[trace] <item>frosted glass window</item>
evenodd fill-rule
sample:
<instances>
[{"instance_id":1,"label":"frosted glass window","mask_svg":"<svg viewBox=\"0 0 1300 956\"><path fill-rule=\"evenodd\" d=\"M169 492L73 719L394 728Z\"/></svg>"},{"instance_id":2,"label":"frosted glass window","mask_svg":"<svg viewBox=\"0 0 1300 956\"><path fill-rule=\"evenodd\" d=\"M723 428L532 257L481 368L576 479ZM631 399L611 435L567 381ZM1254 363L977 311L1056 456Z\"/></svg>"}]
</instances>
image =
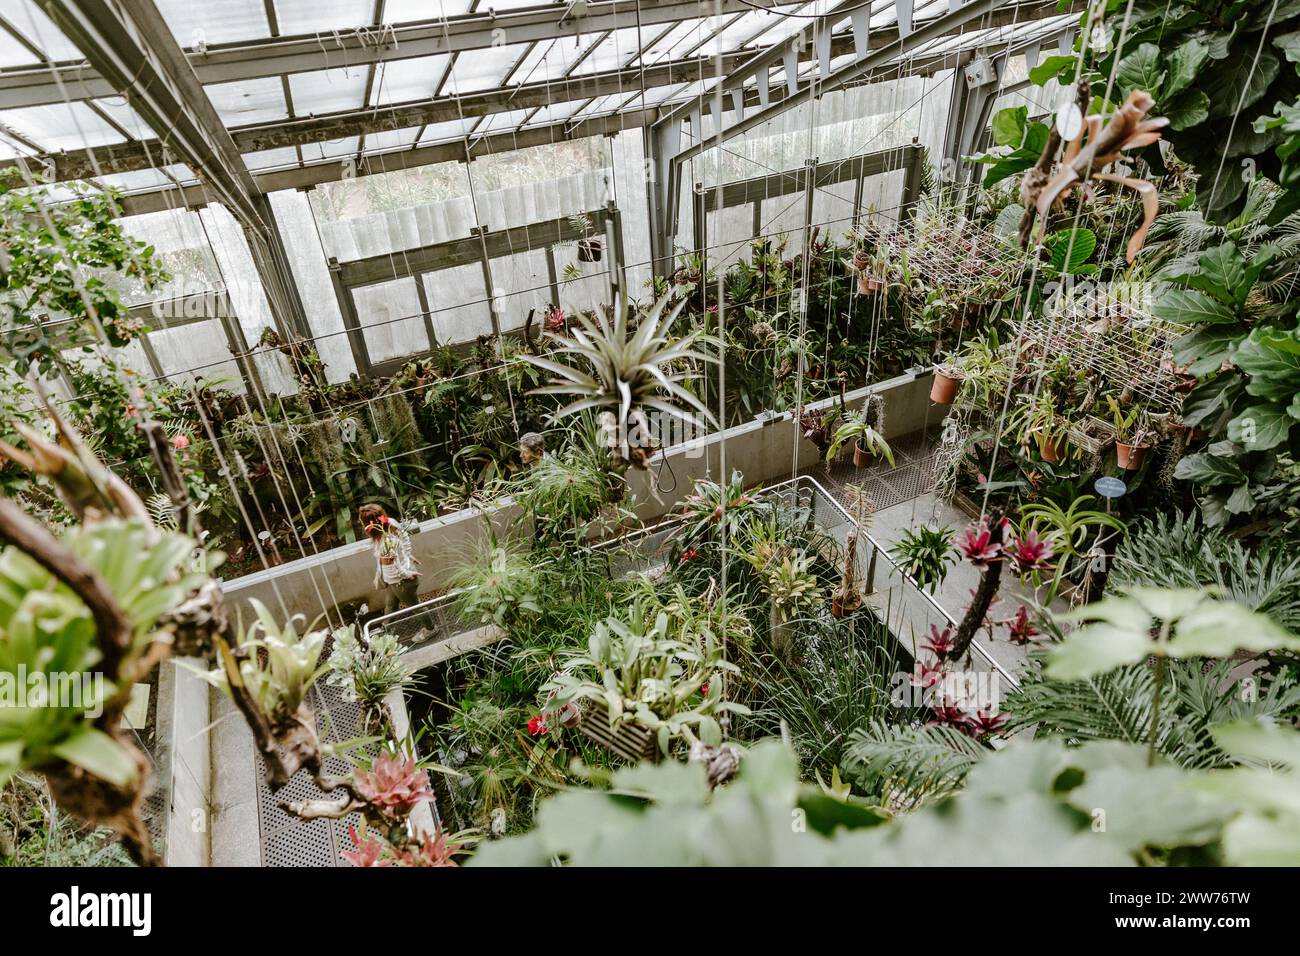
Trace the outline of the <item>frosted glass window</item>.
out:
<instances>
[{"instance_id":1,"label":"frosted glass window","mask_svg":"<svg viewBox=\"0 0 1300 956\"><path fill-rule=\"evenodd\" d=\"M450 58L446 54L390 61L380 64L376 73L376 80L371 96L371 105L384 106L432 97L446 72Z\"/></svg>"},{"instance_id":2,"label":"frosted glass window","mask_svg":"<svg viewBox=\"0 0 1300 956\"><path fill-rule=\"evenodd\" d=\"M372 0L274 0L281 35L313 34L339 29L359 27L372 23L374 7Z\"/></svg>"},{"instance_id":3,"label":"frosted glass window","mask_svg":"<svg viewBox=\"0 0 1300 956\"><path fill-rule=\"evenodd\" d=\"M294 114L298 116L336 112L359 109L363 104L368 76L368 68L360 66L351 66L290 75L288 79L293 103Z\"/></svg>"},{"instance_id":4,"label":"frosted glass window","mask_svg":"<svg viewBox=\"0 0 1300 956\"><path fill-rule=\"evenodd\" d=\"M536 310L534 329L540 329L542 315L552 299L546 253L544 249L534 249L491 260L491 272L494 284L493 301L498 311L498 322L503 333L522 328L530 310Z\"/></svg>"},{"instance_id":5,"label":"frosted glass window","mask_svg":"<svg viewBox=\"0 0 1300 956\"><path fill-rule=\"evenodd\" d=\"M313 143L305 143L300 146L304 162L311 163L357 155L359 147L359 137L347 137L341 140Z\"/></svg>"},{"instance_id":6,"label":"frosted glass window","mask_svg":"<svg viewBox=\"0 0 1300 956\"><path fill-rule=\"evenodd\" d=\"M476 116L467 118L430 124L419 141L420 145L428 145L463 139L479 120Z\"/></svg>"},{"instance_id":7,"label":"frosted glass window","mask_svg":"<svg viewBox=\"0 0 1300 956\"><path fill-rule=\"evenodd\" d=\"M3 13L12 25L46 55L49 60L57 62L82 62L85 58L79 48L70 40L61 31L32 0L4 0Z\"/></svg>"},{"instance_id":8,"label":"frosted glass window","mask_svg":"<svg viewBox=\"0 0 1300 956\"><path fill-rule=\"evenodd\" d=\"M418 126L403 129L375 131L366 134L364 145L365 153L370 153L390 150L402 147L408 147L412 145L419 130Z\"/></svg>"},{"instance_id":9,"label":"frosted glass window","mask_svg":"<svg viewBox=\"0 0 1300 956\"><path fill-rule=\"evenodd\" d=\"M635 28L625 28L616 31L601 41L599 46L571 71L573 75L585 75L595 72L618 69L628 63L638 52L640 48L639 31ZM567 43L565 49L572 49Z\"/></svg>"},{"instance_id":10,"label":"frosted glass window","mask_svg":"<svg viewBox=\"0 0 1300 956\"><path fill-rule=\"evenodd\" d=\"M264 77L247 80L206 85L205 90L215 109L227 125L233 127L256 124L285 118L289 116L279 77Z\"/></svg>"},{"instance_id":11,"label":"frosted glass window","mask_svg":"<svg viewBox=\"0 0 1300 956\"><path fill-rule=\"evenodd\" d=\"M560 39L536 44L513 74L512 83L538 83L555 80L572 71L575 75L584 72L587 62L600 52L595 52L574 69L574 65L592 45L600 39L601 33L580 35L576 42L571 38Z\"/></svg>"},{"instance_id":12,"label":"frosted glass window","mask_svg":"<svg viewBox=\"0 0 1300 956\"><path fill-rule=\"evenodd\" d=\"M131 107L124 97L110 97L94 101L96 106L134 139L148 139L155 138L156 134L152 127Z\"/></svg>"},{"instance_id":13,"label":"frosted glass window","mask_svg":"<svg viewBox=\"0 0 1300 956\"><path fill-rule=\"evenodd\" d=\"M530 109L513 110L490 114L486 116L474 131L475 137L496 133L515 131L534 110Z\"/></svg>"},{"instance_id":14,"label":"frosted glass window","mask_svg":"<svg viewBox=\"0 0 1300 956\"><path fill-rule=\"evenodd\" d=\"M384 6L384 22L398 24L407 22L425 20L462 15L470 11L472 5L471 0L388 0Z\"/></svg>"},{"instance_id":15,"label":"frosted glass window","mask_svg":"<svg viewBox=\"0 0 1300 956\"><path fill-rule=\"evenodd\" d=\"M410 276L351 290L371 362L376 363L428 350L430 346L423 319L423 315L414 279Z\"/></svg>"},{"instance_id":16,"label":"frosted glass window","mask_svg":"<svg viewBox=\"0 0 1300 956\"><path fill-rule=\"evenodd\" d=\"M436 336L440 344L452 344L470 341L481 335L489 334L493 331L481 265L474 263L422 275Z\"/></svg>"},{"instance_id":17,"label":"frosted glass window","mask_svg":"<svg viewBox=\"0 0 1300 956\"><path fill-rule=\"evenodd\" d=\"M457 95L484 90L501 85L506 74L528 48L528 44L521 43L484 49L464 51L459 55L443 90L444 94Z\"/></svg>"},{"instance_id":18,"label":"frosted glass window","mask_svg":"<svg viewBox=\"0 0 1300 956\"><path fill-rule=\"evenodd\" d=\"M251 170L261 170L296 165L298 161L297 152L292 146L244 154L243 159L247 167Z\"/></svg>"},{"instance_id":19,"label":"frosted glass window","mask_svg":"<svg viewBox=\"0 0 1300 956\"><path fill-rule=\"evenodd\" d=\"M200 378L219 381L224 385L240 392L244 391L240 367L231 354L225 333L219 320L214 319L171 329L161 329L150 333L149 338L165 375L174 383L187 382Z\"/></svg>"},{"instance_id":20,"label":"frosted glass window","mask_svg":"<svg viewBox=\"0 0 1300 956\"><path fill-rule=\"evenodd\" d=\"M214 44L268 37L270 33L263 0L224 0L220 3L198 3L193 0L156 0L159 9L179 45L187 49L192 49L201 43Z\"/></svg>"},{"instance_id":21,"label":"frosted glass window","mask_svg":"<svg viewBox=\"0 0 1300 956\"><path fill-rule=\"evenodd\" d=\"M0 111L0 123L11 128L20 135L53 152L86 148L122 142L124 137L83 102L76 101Z\"/></svg>"}]
</instances>

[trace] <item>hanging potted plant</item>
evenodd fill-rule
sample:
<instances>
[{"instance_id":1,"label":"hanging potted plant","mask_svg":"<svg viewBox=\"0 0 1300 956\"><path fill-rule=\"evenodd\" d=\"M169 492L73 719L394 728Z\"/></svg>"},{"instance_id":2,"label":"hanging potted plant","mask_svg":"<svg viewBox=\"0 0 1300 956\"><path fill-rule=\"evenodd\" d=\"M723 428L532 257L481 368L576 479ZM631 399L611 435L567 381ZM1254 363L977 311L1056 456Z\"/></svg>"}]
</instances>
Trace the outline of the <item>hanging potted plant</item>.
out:
<instances>
[{"instance_id":1,"label":"hanging potted plant","mask_svg":"<svg viewBox=\"0 0 1300 956\"><path fill-rule=\"evenodd\" d=\"M884 289L889 271L889 260L879 245L873 251L865 241L857 247L852 261L846 263L856 276L858 295L876 296Z\"/></svg>"},{"instance_id":2,"label":"hanging potted plant","mask_svg":"<svg viewBox=\"0 0 1300 956\"><path fill-rule=\"evenodd\" d=\"M882 415L879 410L883 404L877 395L868 397L868 407L861 411L849 412L834 433L831 444L826 454L826 463L831 463L846 443L852 440L854 444L854 465L859 468L870 467L882 456L893 468L894 460L892 449L880 431Z\"/></svg>"},{"instance_id":3,"label":"hanging potted plant","mask_svg":"<svg viewBox=\"0 0 1300 956\"><path fill-rule=\"evenodd\" d=\"M1031 441L1035 444L1043 461L1049 463L1059 462L1064 455L1070 422L1058 413L1051 395L1046 390L1035 394L1024 396L1010 415L1004 436L1015 436L1023 447L1028 447Z\"/></svg>"},{"instance_id":4,"label":"hanging potted plant","mask_svg":"<svg viewBox=\"0 0 1300 956\"><path fill-rule=\"evenodd\" d=\"M1115 437L1117 466L1125 470L1136 470L1142 466L1150 446L1151 431L1142 420L1141 408L1135 406L1126 412L1113 396L1106 396L1113 418Z\"/></svg>"},{"instance_id":5,"label":"hanging potted plant","mask_svg":"<svg viewBox=\"0 0 1300 956\"><path fill-rule=\"evenodd\" d=\"M570 226L581 235L577 242L577 258L579 262L589 263L602 261L602 241L600 237L592 235L592 223L588 215L582 214L569 217Z\"/></svg>"},{"instance_id":6,"label":"hanging potted plant","mask_svg":"<svg viewBox=\"0 0 1300 956\"><path fill-rule=\"evenodd\" d=\"M937 363L934 368L934 376L930 396L931 401L940 405L950 405L954 402L965 377L961 366L955 362Z\"/></svg>"}]
</instances>

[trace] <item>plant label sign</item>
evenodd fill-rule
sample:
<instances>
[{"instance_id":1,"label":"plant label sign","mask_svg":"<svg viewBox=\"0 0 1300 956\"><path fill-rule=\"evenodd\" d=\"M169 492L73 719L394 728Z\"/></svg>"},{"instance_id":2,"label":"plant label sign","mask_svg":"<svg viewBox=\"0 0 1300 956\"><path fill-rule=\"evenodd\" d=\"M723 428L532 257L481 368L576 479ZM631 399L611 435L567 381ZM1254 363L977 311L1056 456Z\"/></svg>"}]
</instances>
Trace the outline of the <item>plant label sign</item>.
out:
<instances>
[{"instance_id":1,"label":"plant label sign","mask_svg":"<svg viewBox=\"0 0 1300 956\"><path fill-rule=\"evenodd\" d=\"M1102 477L1097 479L1094 485L1095 491L1104 498L1115 499L1123 496L1127 490L1125 482L1119 478L1111 477Z\"/></svg>"}]
</instances>

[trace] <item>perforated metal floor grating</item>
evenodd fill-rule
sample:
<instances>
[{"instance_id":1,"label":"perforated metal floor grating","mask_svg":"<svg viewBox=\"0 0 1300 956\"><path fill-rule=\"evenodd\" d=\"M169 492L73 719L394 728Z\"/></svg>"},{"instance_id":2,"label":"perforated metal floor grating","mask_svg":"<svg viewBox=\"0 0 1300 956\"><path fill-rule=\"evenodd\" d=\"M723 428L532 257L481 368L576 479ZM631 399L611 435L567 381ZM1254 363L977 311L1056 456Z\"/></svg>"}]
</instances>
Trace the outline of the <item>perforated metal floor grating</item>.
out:
<instances>
[{"instance_id":1,"label":"perforated metal floor grating","mask_svg":"<svg viewBox=\"0 0 1300 956\"><path fill-rule=\"evenodd\" d=\"M349 824L360 824L359 814L351 814L339 821L323 820L304 821L291 815L281 807L280 802L316 799L326 797L306 771L300 771L276 794L265 783L264 764L259 754L255 759L258 778L258 802L262 865L269 867L289 866L293 867L345 865L339 851L352 847L347 831ZM313 690L311 702L317 716L317 728L322 740L336 742L360 736L361 712L359 704L345 700L340 689L322 682ZM351 765L336 756L326 761L325 772L329 774L347 774Z\"/></svg>"},{"instance_id":2,"label":"perforated metal floor grating","mask_svg":"<svg viewBox=\"0 0 1300 956\"><path fill-rule=\"evenodd\" d=\"M827 488L844 507L851 507L851 499L845 492L845 485L862 485L873 504L876 512L921 496L933 490L936 448L923 432L914 432L899 439L891 444L895 457L895 467L891 468L884 460L869 468L855 468L851 460L838 462L828 469L822 467L811 472L814 477L824 480Z\"/></svg>"}]
</instances>

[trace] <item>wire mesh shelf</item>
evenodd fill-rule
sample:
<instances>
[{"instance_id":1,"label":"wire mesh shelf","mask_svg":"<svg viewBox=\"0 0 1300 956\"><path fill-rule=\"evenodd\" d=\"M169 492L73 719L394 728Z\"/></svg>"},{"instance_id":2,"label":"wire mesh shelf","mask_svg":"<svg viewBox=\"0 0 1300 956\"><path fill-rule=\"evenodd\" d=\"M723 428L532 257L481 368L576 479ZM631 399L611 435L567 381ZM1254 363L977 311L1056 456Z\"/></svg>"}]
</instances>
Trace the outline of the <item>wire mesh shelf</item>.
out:
<instances>
[{"instance_id":1,"label":"wire mesh shelf","mask_svg":"<svg viewBox=\"0 0 1300 956\"><path fill-rule=\"evenodd\" d=\"M1087 369L1101 376L1115 391L1128 392L1147 405L1149 411L1163 413L1179 411L1186 377L1178 372L1172 356L1172 343L1190 330L1184 325L1155 318L1148 304L1153 291L1149 284L1118 283L1096 287L1083 293L1062 295L1051 301L1041 316L1026 318L1022 324L1022 335L1049 356L1067 355L1073 367Z\"/></svg>"}]
</instances>

